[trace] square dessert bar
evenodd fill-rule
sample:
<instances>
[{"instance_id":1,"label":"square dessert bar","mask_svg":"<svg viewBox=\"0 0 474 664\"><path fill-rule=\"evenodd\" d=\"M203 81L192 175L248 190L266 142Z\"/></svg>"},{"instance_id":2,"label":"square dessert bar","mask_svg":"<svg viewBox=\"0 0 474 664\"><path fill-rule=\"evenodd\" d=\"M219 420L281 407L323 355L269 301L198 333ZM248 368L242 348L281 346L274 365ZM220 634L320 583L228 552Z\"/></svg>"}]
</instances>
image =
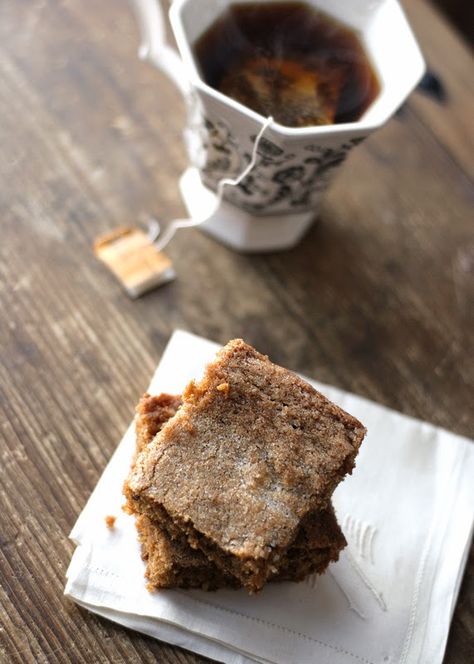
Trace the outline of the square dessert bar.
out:
<instances>
[{"instance_id":1,"label":"square dessert bar","mask_svg":"<svg viewBox=\"0 0 474 664\"><path fill-rule=\"evenodd\" d=\"M332 492L341 479L352 470L357 452L365 433L363 425L331 402L295 374L276 365L240 339L228 343L206 369L203 379L197 383L192 382L184 392L182 405L138 457L124 488L130 511L147 516L166 531L171 538L185 534L191 547L198 549L224 573L237 578L249 591L257 591L271 576L282 572L288 550L297 537L301 526L310 515L328 507Z\"/></svg>"},{"instance_id":2,"label":"square dessert bar","mask_svg":"<svg viewBox=\"0 0 474 664\"><path fill-rule=\"evenodd\" d=\"M242 585L236 578L224 573L198 549L190 548L185 534L171 539L163 528L145 515L139 515L136 520L136 524L142 551L142 557L147 562L146 573L149 589L178 587L185 588L199 588L210 590L225 587L237 588ZM285 556L285 562L278 573L271 576L272 580L285 580L298 581L312 573L322 573L331 561L337 560L341 549L346 545L345 539L341 532L331 505L328 509L311 516L301 528L297 537ZM181 403L181 398L164 394L153 396L144 394L137 408L136 431L137 453L150 443L168 419L173 416Z\"/></svg>"}]
</instances>

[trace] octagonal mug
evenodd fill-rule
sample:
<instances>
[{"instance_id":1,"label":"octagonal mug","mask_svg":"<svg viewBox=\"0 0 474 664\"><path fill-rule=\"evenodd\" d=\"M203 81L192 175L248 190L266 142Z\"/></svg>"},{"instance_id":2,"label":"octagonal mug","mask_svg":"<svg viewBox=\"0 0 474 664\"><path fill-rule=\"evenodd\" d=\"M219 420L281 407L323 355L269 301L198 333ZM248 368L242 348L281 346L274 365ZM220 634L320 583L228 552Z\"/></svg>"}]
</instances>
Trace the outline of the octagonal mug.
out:
<instances>
[{"instance_id":1,"label":"octagonal mug","mask_svg":"<svg viewBox=\"0 0 474 664\"><path fill-rule=\"evenodd\" d=\"M317 217L324 192L349 153L370 134L388 121L420 80L425 70L423 57L400 4L395 0L306 0L308 4L355 30L360 38L378 78L380 89L376 98L357 121L323 126L287 127L272 121L259 141L256 165L238 187L224 187L224 198L216 208L216 189L220 179L237 177L249 162L255 140L265 120L262 115L206 84L192 48L196 41L234 1L230 0L175 0L170 7L170 20L179 53L167 44L162 9L158 0L134 0L142 32L140 54L165 72L181 91L187 103L188 119L185 135L190 165L180 179L181 194L192 218L206 217L201 229L228 245L241 251L269 251L287 249L295 245ZM261 4L279 0L260 0ZM256 0L238 0L240 4Z\"/></svg>"}]
</instances>

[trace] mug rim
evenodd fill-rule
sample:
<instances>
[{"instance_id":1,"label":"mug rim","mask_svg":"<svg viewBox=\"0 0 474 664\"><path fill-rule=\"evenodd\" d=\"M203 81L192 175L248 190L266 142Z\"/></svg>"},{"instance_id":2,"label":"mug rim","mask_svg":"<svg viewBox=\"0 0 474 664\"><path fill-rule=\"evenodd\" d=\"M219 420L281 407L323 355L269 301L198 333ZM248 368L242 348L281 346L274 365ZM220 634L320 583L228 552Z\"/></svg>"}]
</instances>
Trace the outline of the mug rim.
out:
<instances>
[{"instance_id":1,"label":"mug rim","mask_svg":"<svg viewBox=\"0 0 474 664\"><path fill-rule=\"evenodd\" d=\"M304 127L289 127L273 121L270 127L274 132L284 137L307 137L355 134L367 135L385 124L397 111L415 87L425 72L426 65L408 20L398 0L391 0L398 8L406 24L406 28L410 33L416 48L416 58L413 63L412 78L411 84L400 98L389 114L383 112L371 120L363 119L371 107L367 109L363 116L358 120L350 122L326 125L316 125ZM181 12L185 5L189 4L192 0L173 0L169 10L169 18L179 50L185 66L191 86L210 96L261 125L267 118L227 95L212 87L203 80L199 74L191 46L186 35L181 17ZM379 94L383 94L383 85Z\"/></svg>"}]
</instances>

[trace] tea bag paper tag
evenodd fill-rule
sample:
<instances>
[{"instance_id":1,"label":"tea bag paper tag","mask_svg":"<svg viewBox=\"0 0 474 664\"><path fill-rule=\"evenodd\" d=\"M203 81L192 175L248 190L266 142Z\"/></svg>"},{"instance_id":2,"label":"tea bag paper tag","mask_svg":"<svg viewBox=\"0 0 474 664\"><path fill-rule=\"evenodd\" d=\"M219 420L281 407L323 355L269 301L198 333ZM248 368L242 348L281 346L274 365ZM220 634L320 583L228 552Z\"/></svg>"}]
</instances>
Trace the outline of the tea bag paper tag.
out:
<instances>
[{"instance_id":1,"label":"tea bag paper tag","mask_svg":"<svg viewBox=\"0 0 474 664\"><path fill-rule=\"evenodd\" d=\"M94 252L97 258L107 265L120 282L131 298L137 298L148 291L174 279L175 274L171 260L162 252L158 250L146 233L136 227L118 228L97 238L94 244Z\"/></svg>"}]
</instances>

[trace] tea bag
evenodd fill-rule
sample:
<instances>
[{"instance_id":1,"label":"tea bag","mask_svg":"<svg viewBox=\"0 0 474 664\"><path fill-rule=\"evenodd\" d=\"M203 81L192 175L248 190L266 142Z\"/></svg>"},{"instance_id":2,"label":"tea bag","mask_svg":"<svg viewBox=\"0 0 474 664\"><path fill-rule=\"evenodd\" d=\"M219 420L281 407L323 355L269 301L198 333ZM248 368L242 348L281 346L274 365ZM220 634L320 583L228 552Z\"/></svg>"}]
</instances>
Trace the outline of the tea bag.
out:
<instances>
[{"instance_id":1,"label":"tea bag","mask_svg":"<svg viewBox=\"0 0 474 664\"><path fill-rule=\"evenodd\" d=\"M287 58L261 57L249 57L243 63L239 63L230 68L219 83L219 90L223 93L264 116L272 115L276 122L286 126L299 127L330 124L334 123L341 92L346 79L346 72L344 67L335 67L327 62L321 61L310 66L302 62Z\"/></svg>"}]
</instances>

